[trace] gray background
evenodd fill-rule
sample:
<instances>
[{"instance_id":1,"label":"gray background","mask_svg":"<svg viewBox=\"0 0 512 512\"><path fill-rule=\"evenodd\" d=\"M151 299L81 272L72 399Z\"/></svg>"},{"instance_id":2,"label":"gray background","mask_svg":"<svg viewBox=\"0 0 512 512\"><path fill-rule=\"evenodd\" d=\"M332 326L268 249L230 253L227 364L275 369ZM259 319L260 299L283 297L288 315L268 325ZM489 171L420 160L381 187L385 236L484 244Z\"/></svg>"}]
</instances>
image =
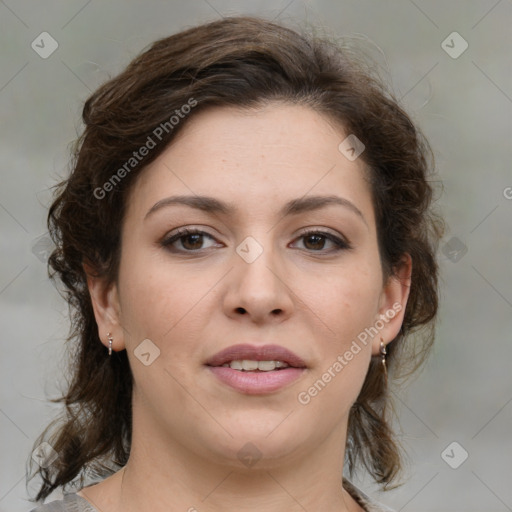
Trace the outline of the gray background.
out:
<instances>
[{"instance_id":1,"label":"gray background","mask_svg":"<svg viewBox=\"0 0 512 512\"><path fill-rule=\"evenodd\" d=\"M158 1L4 1L0 2L0 149L1 167L0 203L1 249L0 288L1 347L0 440L0 512L30 511L25 482L25 465L34 440L58 408L46 400L57 395L65 362L63 339L67 331L66 312L41 260L45 245L45 218L51 187L66 172L70 145L80 127L79 116L82 102L103 80L121 70L137 52L154 40L195 24L231 14L252 13L294 24L318 23L337 36L352 35L387 68L395 91L432 143L444 191L439 203L449 225L439 253L442 270L442 304L436 349L423 373L398 395L401 439L410 457L405 485L378 498L400 511L498 512L512 510L512 382L510 341L512 304L511 248L512 176L510 171L512 107L512 4L511 0L434 1L410 0L375 1L281 0L235 2L226 0ZM30 46L41 32L48 31L60 46L44 60ZM441 44L455 30L469 45L465 52L453 59ZM444 456L453 466L461 462L464 449L470 456L455 470L440 455L454 440L459 444ZM455 53L461 50L461 41L450 37L445 44ZM366 481L364 488L373 493L374 487Z\"/></svg>"}]
</instances>

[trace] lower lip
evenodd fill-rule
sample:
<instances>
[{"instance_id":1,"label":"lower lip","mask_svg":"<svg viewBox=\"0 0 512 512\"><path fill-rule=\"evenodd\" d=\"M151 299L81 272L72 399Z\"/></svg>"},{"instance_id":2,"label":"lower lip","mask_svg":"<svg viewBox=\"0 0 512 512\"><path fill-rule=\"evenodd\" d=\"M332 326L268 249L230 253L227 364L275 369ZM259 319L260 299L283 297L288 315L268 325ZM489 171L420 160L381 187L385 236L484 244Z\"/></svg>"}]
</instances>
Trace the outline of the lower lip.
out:
<instances>
[{"instance_id":1,"label":"lower lip","mask_svg":"<svg viewBox=\"0 0 512 512\"><path fill-rule=\"evenodd\" d=\"M241 371L222 366L216 367L208 366L209 370L221 381L240 392L252 395L270 393L278 390L296 380L301 376L305 369L292 367L279 370L264 372L259 372Z\"/></svg>"}]
</instances>

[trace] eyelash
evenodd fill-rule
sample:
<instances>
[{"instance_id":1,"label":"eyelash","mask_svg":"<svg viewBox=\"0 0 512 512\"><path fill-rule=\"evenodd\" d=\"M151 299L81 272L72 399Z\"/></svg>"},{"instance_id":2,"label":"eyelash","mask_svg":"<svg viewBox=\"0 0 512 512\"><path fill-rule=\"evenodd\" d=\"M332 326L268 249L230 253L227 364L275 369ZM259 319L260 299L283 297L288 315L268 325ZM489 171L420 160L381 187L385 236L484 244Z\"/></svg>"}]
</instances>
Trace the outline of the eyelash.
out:
<instances>
[{"instance_id":1,"label":"eyelash","mask_svg":"<svg viewBox=\"0 0 512 512\"><path fill-rule=\"evenodd\" d=\"M317 251L313 250L308 251L308 252L324 254L352 249L352 245L347 241L328 232L316 230L309 230L301 233L295 240L314 235L318 235L332 242L336 247L333 249L326 251L323 249ZM168 250L172 252L177 252L193 254L198 253L205 249L189 250L176 250L171 247L173 243L189 235L201 235L213 239L215 238L208 233L198 229L184 228L180 228L177 232L161 241L161 245Z\"/></svg>"}]
</instances>

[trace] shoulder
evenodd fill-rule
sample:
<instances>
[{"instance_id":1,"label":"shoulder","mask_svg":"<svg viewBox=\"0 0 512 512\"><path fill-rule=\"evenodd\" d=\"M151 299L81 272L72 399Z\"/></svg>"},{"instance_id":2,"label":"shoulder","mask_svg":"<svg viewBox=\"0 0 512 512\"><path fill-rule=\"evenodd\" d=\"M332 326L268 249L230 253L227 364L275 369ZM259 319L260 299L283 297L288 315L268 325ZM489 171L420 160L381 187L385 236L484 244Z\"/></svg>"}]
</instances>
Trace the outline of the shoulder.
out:
<instances>
[{"instance_id":1,"label":"shoulder","mask_svg":"<svg viewBox=\"0 0 512 512\"><path fill-rule=\"evenodd\" d=\"M41 505L31 510L30 512L97 512L97 510L87 501L75 493L65 494L62 500L56 500L46 504Z\"/></svg>"},{"instance_id":2,"label":"shoulder","mask_svg":"<svg viewBox=\"0 0 512 512\"><path fill-rule=\"evenodd\" d=\"M370 497L347 480L343 478L343 485L347 491L366 512L395 512L394 510L382 504L377 502Z\"/></svg>"}]
</instances>

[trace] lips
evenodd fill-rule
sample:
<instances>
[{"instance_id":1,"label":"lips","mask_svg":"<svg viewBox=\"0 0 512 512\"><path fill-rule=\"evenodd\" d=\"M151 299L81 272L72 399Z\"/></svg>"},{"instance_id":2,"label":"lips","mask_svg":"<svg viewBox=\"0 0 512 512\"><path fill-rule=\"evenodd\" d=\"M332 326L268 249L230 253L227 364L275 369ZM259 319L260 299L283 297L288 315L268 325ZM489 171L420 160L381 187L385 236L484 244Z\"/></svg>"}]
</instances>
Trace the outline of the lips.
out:
<instances>
[{"instance_id":1,"label":"lips","mask_svg":"<svg viewBox=\"0 0 512 512\"><path fill-rule=\"evenodd\" d=\"M271 345L257 346L246 344L240 344L231 346L217 353L213 356L205 363L207 366L216 367L222 366L223 364L238 360L269 361L281 361L287 363L290 367L299 368L307 368L306 363L300 357L284 347L277 345Z\"/></svg>"},{"instance_id":2,"label":"lips","mask_svg":"<svg viewBox=\"0 0 512 512\"><path fill-rule=\"evenodd\" d=\"M257 346L244 344L229 347L212 356L205 364L206 368L217 381L241 394L250 395L264 395L280 392L290 386L303 376L307 370L306 363L300 357L289 350L278 345L271 345ZM286 367L278 367L245 371L245 367L248 362L252 368L255 361L279 362L286 363ZM244 369L231 368L234 363L239 367L241 362Z\"/></svg>"}]
</instances>

